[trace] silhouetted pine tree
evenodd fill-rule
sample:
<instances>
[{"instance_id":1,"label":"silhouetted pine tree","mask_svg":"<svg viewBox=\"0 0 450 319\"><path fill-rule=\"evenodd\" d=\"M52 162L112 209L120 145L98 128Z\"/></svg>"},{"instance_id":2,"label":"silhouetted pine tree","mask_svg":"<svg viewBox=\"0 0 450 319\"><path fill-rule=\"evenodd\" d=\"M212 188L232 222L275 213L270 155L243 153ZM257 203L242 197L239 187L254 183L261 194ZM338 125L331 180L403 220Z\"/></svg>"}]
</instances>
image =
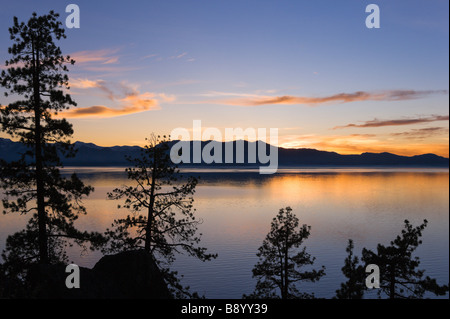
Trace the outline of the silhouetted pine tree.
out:
<instances>
[{"instance_id":1,"label":"silhouetted pine tree","mask_svg":"<svg viewBox=\"0 0 450 319\"><path fill-rule=\"evenodd\" d=\"M300 269L305 266L310 266L314 264L315 257L306 252L306 247L300 248L304 241L309 237L311 226L303 225L299 228L299 221L289 206L281 209L276 217L272 219L271 228L257 254L259 260L253 269L253 277L257 277L257 282L255 290L251 295L244 295L244 298L280 298L284 299L299 298L313 298L313 294L301 293L297 288L297 284L302 281L306 281L315 282L325 275L324 266L319 271L314 269L301 271Z\"/></svg>"},{"instance_id":2,"label":"silhouetted pine tree","mask_svg":"<svg viewBox=\"0 0 450 319\"><path fill-rule=\"evenodd\" d=\"M200 235L196 235L198 226L202 221L195 218L195 211L193 207L195 188L198 182L196 178L190 176L185 180L176 165L171 161L169 153L169 139L152 134L139 158L127 158L133 166L126 169L127 175L134 185L117 188L108 194L109 199L117 200L124 199L124 204L118 206L130 210L133 214L123 219L114 220L112 229L107 230L106 235L111 242L104 252L115 252L136 249L144 249L153 256L165 275L166 281L177 291L183 291L175 273L168 270L175 258L175 253L184 252L203 261L210 260L218 255L206 253L206 249L197 245L200 241Z\"/></svg>"},{"instance_id":3,"label":"silhouetted pine tree","mask_svg":"<svg viewBox=\"0 0 450 319\"><path fill-rule=\"evenodd\" d=\"M348 256L346 257L344 266L342 267L342 271L345 276L348 280L344 283L341 283L341 288L336 291L336 298L341 299L362 299L366 288L365 283L365 277L364 268L359 263L359 258L353 254L354 245L353 240L349 239L348 245L346 249Z\"/></svg>"},{"instance_id":4,"label":"silhouetted pine tree","mask_svg":"<svg viewBox=\"0 0 450 319\"><path fill-rule=\"evenodd\" d=\"M391 241L389 246L385 246L378 244L376 252L364 248L362 252L362 260L367 264L376 264L380 269L380 288L378 292L379 296L386 295L391 299L398 298L423 298L426 291L438 295L445 295L449 290L448 285L439 286L436 280L429 277L424 277L425 270L418 269L420 262L420 257L413 257L413 253L422 242L420 239L423 231L427 225L427 220L417 227L413 227L408 220L405 220L404 228L401 233L395 240Z\"/></svg>"},{"instance_id":5,"label":"silhouetted pine tree","mask_svg":"<svg viewBox=\"0 0 450 319\"><path fill-rule=\"evenodd\" d=\"M90 243L95 245L101 242L102 236L97 233L82 232L76 229L74 222L80 214L87 213L81 202L82 197L89 195L93 188L86 185L74 174L67 178L61 175L59 169L62 165L60 156L74 156L75 152L68 138L73 134L72 125L64 119L54 117L57 113L77 104L63 91L68 88L67 64L75 63L69 56L63 56L60 49L54 42L66 37L57 13L50 11L48 15L38 16L34 12L27 23L21 22L14 16L13 26L9 29L10 37L13 43L8 51L13 57L5 63L8 68L0 73L0 84L5 90L5 97L22 97L9 104L0 106L0 129L25 145L27 150L18 161L10 162L0 161L0 185L7 197L3 199L4 213L33 214L26 229L13 235L8 238L4 255L5 260L4 268L11 272L14 267L25 268L28 264L37 262L46 264L65 260L64 246L76 243L82 245Z\"/></svg>"}]
</instances>

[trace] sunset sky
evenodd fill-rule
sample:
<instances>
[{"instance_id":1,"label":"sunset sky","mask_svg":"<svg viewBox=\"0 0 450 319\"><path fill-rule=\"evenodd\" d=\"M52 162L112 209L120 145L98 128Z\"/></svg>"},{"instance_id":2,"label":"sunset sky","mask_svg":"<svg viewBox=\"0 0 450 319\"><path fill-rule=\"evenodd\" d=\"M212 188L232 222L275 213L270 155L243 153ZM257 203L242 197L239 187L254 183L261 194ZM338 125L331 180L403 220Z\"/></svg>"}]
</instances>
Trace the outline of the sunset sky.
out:
<instances>
[{"instance_id":1,"label":"sunset sky","mask_svg":"<svg viewBox=\"0 0 450 319\"><path fill-rule=\"evenodd\" d=\"M62 22L66 20L65 6L75 2L81 10L80 29L66 29L67 38L59 42L62 51L77 61L69 73L71 94L79 106L62 114L74 125L73 141L91 142L102 146L125 145L142 145L151 132L166 134L179 127L192 130L193 120L201 120L203 128L215 127L224 132L225 128L279 128L278 146L294 148L313 148L347 154L359 154L363 152L390 152L402 155L433 153L449 157L449 0L344 0L340 1L260 0L208 0L96 1L16 1L2 2L0 14L0 69L9 57L7 49L11 44L8 31L16 15L20 21L27 21L33 11L43 15L52 9L60 13ZM381 15L381 29L367 29L365 7L371 3L378 4ZM0 105L14 101L1 96Z\"/></svg>"}]
</instances>

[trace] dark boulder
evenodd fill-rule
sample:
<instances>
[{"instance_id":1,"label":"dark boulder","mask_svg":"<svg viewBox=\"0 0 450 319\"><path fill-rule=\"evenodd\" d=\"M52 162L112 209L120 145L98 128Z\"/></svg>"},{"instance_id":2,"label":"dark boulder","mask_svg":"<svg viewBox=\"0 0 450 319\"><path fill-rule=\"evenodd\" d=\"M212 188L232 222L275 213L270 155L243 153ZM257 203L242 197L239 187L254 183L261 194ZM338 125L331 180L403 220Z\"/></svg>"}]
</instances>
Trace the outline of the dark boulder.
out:
<instances>
[{"instance_id":1,"label":"dark boulder","mask_svg":"<svg viewBox=\"0 0 450 319\"><path fill-rule=\"evenodd\" d=\"M35 265L28 271L27 282L29 297L36 298L65 299L98 299L168 299L172 298L161 273L151 255L143 251L128 251L113 255L103 256L92 269L80 267L80 288L74 288L70 289L65 286L66 279L70 274L65 272L67 265Z\"/></svg>"}]
</instances>

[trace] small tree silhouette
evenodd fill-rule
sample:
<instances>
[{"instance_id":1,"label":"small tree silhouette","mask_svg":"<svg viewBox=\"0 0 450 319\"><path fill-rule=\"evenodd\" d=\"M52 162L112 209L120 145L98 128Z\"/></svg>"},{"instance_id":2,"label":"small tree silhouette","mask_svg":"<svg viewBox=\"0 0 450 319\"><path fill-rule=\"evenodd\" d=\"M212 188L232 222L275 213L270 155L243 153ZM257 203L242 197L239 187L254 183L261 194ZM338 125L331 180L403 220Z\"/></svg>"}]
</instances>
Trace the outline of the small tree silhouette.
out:
<instances>
[{"instance_id":1,"label":"small tree silhouette","mask_svg":"<svg viewBox=\"0 0 450 319\"><path fill-rule=\"evenodd\" d=\"M348 278L347 282L341 284L341 288L336 291L336 298L341 299L362 299L366 288L364 281L365 276L364 269L359 263L359 258L353 254L354 245L353 240L349 239L347 248L346 249L348 256L346 257L344 266L342 267L342 271L346 278Z\"/></svg>"},{"instance_id":2,"label":"small tree silhouette","mask_svg":"<svg viewBox=\"0 0 450 319\"><path fill-rule=\"evenodd\" d=\"M134 166L126 169L127 175L134 185L117 188L108 194L109 199L117 200L124 199L124 204L118 206L130 210L132 214L123 219L114 220L113 229L107 229L106 235L110 243L103 252L115 252L136 249L143 249L154 257L166 277L166 281L177 291L188 294L187 290L182 288L176 276L176 272L169 271L169 267L175 259L175 253L184 252L201 260L206 261L217 257L217 255L207 253L205 248L197 246L200 241L200 235L196 235L198 225L203 221L196 219L193 205L195 188L198 182L196 178L190 176L183 182L183 177L176 165L171 160L169 154L169 138L152 135L147 139L148 143L142 151L139 158L127 158Z\"/></svg>"},{"instance_id":3,"label":"small tree silhouette","mask_svg":"<svg viewBox=\"0 0 450 319\"><path fill-rule=\"evenodd\" d=\"M310 235L310 226L304 225L299 228L299 220L292 212L291 207L281 208L276 217L272 219L271 228L257 254L259 261L253 269L253 276L258 279L255 290L252 294L248 296L244 295L244 298L280 298L284 299L295 298L310 298L315 297L311 294L305 293L301 293L297 290L296 283L303 281L315 282L325 275L324 266L319 270L299 271L304 266L313 265L315 258L306 252L306 247L300 248L303 243Z\"/></svg>"},{"instance_id":4,"label":"small tree silhouette","mask_svg":"<svg viewBox=\"0 0 450 319\"><path fill-rule=\"evenodd\" d=\"M436 280L429 277L423 278L425 270L419 270L420 260L419 256L413 257L413 253L422 242L420 239L423 231L428 224L427 220L417 227L413 227L408 220L404 220L404 228L399 236L393 241L391 241L389 246L385 246L378 244L376 253L364 248L362 252L362 260L367 264L376 264L380 269L380 288L378 292L378 296L387 295L390 299L399 298L423 298L426 291L438 295L445 295L449 290L448 285L439 286Z\"/></svg>"}]
</instances>

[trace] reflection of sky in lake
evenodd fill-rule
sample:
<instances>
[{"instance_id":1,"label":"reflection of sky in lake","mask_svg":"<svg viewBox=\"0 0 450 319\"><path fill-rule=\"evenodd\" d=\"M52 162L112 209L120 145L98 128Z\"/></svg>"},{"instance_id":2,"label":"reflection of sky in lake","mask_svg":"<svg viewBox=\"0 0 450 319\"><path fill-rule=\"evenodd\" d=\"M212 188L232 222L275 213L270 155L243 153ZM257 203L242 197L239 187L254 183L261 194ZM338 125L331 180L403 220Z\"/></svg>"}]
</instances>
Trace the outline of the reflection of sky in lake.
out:
<instances>
[{"instance_id":1,"label":"reflection of sky in lake","mask_svg":"<svg viewBox=\"0 0 450 319\"><path fill-rule=\"evenodd\" d=\"M322 170L309 169L284 171L279 174L262 176L250 171L237 171L233 173L222 174L194 171L190 172L201 178L194 198L198 216L205 220L198 230L203 234L201 245L220 255L216 260L204 263L180 255L174 267L185 276L184 283L191 286L192 290L211 298L240 298L243 293L250 293L254 287L254 281L251 276L252 267L257 261L256 253L270 227L271 221L281 207L291 206L302 224L312 225L311 236L305 243L309 252L316 257L316 266L325 265L327 275L315 284L301 284L300 288L322 297L332 297L343 279L341 271L346 254L345 250L348 238L355 240L355 253L359 255L363 247L375 249L377 243L387 244L403 229L403 220L408 219L416 226L426 218L430 223L424 232L423 241L417 252L422 261L421 267L426 269L426 274L437 278L439 283L448 283L449 249L449 179L448 170L394 170L360 169L350 170L330 169ZM86 217L82 216L77 223L81 229L101 231L110 226L113 219L126 215L126 211L116 209L118 202L106 200L106 192L128 182L120 169L110 169L104 174L93 168L78 171L84 180L95 187L95 192L84 201L89 213ZM23 216L1 215L0 234L0 248L4 248L5 236L23 227ZM90 253L80 258L78 250L70 254L75 262L82 266L92 267L100 257L100 253Z\"/></svg>"}]
</instances>

